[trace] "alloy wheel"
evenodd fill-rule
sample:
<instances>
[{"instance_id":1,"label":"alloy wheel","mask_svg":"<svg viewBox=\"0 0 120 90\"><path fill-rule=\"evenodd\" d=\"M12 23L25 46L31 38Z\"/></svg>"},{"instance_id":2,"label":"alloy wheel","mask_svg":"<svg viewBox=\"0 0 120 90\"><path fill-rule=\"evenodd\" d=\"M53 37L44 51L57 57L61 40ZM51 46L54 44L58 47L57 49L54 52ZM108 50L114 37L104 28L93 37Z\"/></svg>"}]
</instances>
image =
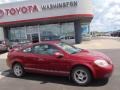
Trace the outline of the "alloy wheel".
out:
<instances>
[{"instance_id":1,"label":"alloy wheel","mask_svg":"<svg viewBox=\"0 0 120 90\"><path fill-rule=\"evenodd\" d=\"M15 64L13 67L13 71L15 76L18 77L24 76L23 75L23 69L21 65L19 64Z\"/></svg>"},{"instance_id":2,"label":"alloy wheel","mask_svg":"<svg viewBox=\"0 0 120 90\"><path fill-rule=\"evenodd\" d=\"M85 85L89 84L89 83L91 80L92 79L91 74L89 70L83 67L78 67L74 69L71 75L72 78L74 82L75 82L80 85Z\"/></svg>"}]
</instances>

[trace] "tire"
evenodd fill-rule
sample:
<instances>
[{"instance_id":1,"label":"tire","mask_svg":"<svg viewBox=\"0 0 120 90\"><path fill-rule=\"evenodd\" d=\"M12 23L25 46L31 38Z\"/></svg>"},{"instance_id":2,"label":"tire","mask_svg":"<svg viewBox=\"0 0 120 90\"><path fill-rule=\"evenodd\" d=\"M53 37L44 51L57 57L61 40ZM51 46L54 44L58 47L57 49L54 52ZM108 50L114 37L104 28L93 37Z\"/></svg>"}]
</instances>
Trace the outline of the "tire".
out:
<instances>
[{"instance_id":1,"label":"tire","mask_svg":"<svg viewBox=\"0 0 120 90\"><path fill-rule=\"evenodd\" d=\"M71 73L71 77L74 82L79 85L82 86L88 85L91 81L92 80L92 76L90 72L87 68L83 67L77 67L73 69Z\"/></svg>"},{"instance_id":2,"label":"tire","mask_svg":"<svg viewBox=\"0 0 120 90\"><path fill-rule=\"evenodd\" d=\"M13 65L12 70L13 74L17 77L22 77L24 74L24 70L21 64L17 63Z\"/></svg>"}]
</instances>

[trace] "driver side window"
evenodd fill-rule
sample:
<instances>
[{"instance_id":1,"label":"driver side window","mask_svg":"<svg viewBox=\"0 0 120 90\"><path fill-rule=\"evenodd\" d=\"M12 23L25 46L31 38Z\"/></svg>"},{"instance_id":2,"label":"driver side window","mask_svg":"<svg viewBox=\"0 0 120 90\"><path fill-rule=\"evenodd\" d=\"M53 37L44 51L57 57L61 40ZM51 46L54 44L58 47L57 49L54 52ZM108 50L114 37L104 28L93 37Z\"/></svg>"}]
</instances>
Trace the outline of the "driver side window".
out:
<instances>
[{"instance_id":1,"label":"driver side window","mask_svg":"<svg viewBox=\"0 0 120 90\"><path fill-rule=\"evenodd\" d=\"M37 45L33 47L33 53L39 54L52 55L56 52L59 51L57 48L51 45L43 44L39 45Z\"/></svg>"}]
</instances>

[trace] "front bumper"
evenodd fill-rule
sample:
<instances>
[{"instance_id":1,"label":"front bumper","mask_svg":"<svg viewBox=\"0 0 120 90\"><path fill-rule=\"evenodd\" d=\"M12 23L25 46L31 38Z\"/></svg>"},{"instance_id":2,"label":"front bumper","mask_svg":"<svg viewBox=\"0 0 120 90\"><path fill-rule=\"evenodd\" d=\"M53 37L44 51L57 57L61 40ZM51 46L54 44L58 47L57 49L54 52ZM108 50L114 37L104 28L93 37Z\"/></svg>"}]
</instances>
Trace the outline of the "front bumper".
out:
<instances>
[{"instance_id":1,"label":"front bumper","mask_svg":"<svg viewBox=\"0 0 120 90\"><path fill-rule=\"evenodd\" d=\"M94 71L95 75L94 74L95 79L97 79L108 78L112 75L114 67L112 66L114 65L109 65L108 67L104 67L103 69L103 67L95 66L95 73Z\"/></svg>"}]
</instances>

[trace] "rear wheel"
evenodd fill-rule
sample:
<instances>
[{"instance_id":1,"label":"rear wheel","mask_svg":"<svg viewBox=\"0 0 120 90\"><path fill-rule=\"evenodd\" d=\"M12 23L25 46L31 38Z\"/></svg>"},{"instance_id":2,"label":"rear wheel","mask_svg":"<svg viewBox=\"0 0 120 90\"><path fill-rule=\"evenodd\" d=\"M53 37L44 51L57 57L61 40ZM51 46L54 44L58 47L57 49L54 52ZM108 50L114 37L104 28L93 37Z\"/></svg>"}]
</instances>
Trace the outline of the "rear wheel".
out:
<instances>
[{"instance_id":1,"label":"rear wheel","mask_svg":"<svg viewBox=\"0 0 120 90\"><path fill-rule=\"evenodd\" d=\"M16 77L22 77L24 74L24 70L21 64L17 63L15 64L14 64L12 69L13 73Z\"/></svg>"},{"instance_id":2,"label":"rear wheel","mask_svg":"<svg viewBox=\"0 0 120 90\"><path fill-rule=\"evenodd\" d=\"M72 80L79 85L83 86L84 85L88 85L90 82L92 78L90 71L86 68L84 67L77 67L73 69L71 75Z\"/></svg>"}]
</instances>

